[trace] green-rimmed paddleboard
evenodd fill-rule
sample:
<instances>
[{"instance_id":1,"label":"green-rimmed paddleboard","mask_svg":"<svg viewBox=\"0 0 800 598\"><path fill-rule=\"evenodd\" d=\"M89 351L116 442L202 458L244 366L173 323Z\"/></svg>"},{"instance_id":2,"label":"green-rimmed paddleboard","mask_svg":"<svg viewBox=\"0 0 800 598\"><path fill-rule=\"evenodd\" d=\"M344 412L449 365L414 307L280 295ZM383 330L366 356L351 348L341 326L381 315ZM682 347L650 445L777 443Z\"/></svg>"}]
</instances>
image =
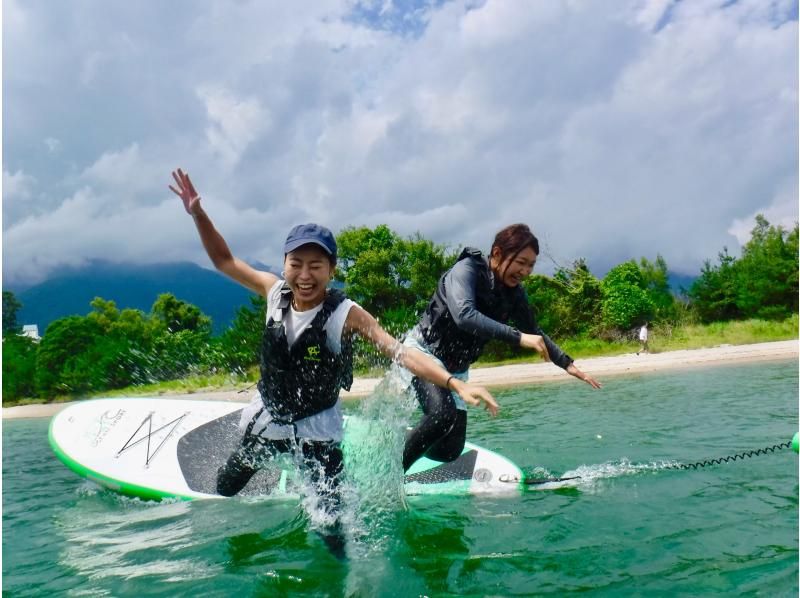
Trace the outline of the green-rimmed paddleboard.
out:
<instances>
[{"instance_id":1,"label":"green-rimmed paddleboard","mask_svg":"<svg viewBox=\"0 0 800 598\"><path fill-rule=\"evenodd\" d=\"M54 417L50 424L49 439L54 452L65 465L80 475L121 494L148 499L178 498L188 500L220 497L215 493L216 472L239 443L241 436L238 426L242 404L228 402L149 398L115 398L85 401L69 406ZM468 442L461 456L451 463L441 463L422 458L406 473L406 494L495 494L520 492L523 475L519 468L506 458ZM258 472L240 494L248 496L296 496L291 465L282 470L277 464ZM359 421L355 418L347 418L345 451L349 437L358 435Z\"/></svg>"}]
</instances>

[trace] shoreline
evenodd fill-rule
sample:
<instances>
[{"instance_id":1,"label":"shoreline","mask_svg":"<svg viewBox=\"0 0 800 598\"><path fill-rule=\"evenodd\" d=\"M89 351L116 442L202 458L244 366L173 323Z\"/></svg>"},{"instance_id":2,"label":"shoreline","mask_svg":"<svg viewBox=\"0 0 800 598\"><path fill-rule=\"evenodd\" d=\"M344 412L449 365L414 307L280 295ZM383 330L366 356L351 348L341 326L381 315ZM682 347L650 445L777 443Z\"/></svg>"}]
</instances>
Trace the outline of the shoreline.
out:
<instances>
[{"instance_id":1,"label":"shoreline","mask_svg":"<svg viewBox=\"0 0 800 598\"><path fill-rule=\"evenodd\" d=\"M745 345L722 345L710 348L679 350L660 353L639 355L632 353L613 356L579 359L574 362L582 370L603 382L605 378L624 375L679 369L687 369L717 365L798 359L798 339ZM550 363L534 362L488 367L475 367L470 370L470 382L492 389L497 389L546 382L572 380L571 376ZM2 408L2 419L52 417L72 402L12 406ZM166 394L156 395L162 398L205 400L221 400L245 403L249 402L251 393L237 390L221 390L186 394ZM355 378L350 392L342 391L341 397L345 400L365 397L371 393L382 378Z\"/></svg>"}]
</instances>

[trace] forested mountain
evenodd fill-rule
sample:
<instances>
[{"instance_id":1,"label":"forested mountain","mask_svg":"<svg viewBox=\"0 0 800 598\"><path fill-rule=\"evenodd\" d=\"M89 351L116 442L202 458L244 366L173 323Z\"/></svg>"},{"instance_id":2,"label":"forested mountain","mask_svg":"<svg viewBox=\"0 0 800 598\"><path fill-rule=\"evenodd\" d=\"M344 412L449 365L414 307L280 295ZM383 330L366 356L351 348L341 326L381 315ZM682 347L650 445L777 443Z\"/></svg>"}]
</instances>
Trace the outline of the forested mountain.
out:
<instances>
[{"instance_id":1,"label":"forested mountain","mask_svg":"<svg viewBox=\"0 0 800 598\"><path fill-rule=\"evenodd\" d=\"M69 315L85 315L91 310L90 301L96 297L114 301L119 309L133 308L148 312L159 294L170 293L182 300L195 305L205 314L212 318L213 331L218 334L230 324L238 307L249 304L250 292L215 271L206 269L192 263L178 263L151 265L117 264L96 261L78 269L70 269L50 279L15 294L22 305L17 317L18 324L37 324L41 335L53 320ZM267 269L271 267L259 264L258 268Z\"/></svg>"}]
</instances>

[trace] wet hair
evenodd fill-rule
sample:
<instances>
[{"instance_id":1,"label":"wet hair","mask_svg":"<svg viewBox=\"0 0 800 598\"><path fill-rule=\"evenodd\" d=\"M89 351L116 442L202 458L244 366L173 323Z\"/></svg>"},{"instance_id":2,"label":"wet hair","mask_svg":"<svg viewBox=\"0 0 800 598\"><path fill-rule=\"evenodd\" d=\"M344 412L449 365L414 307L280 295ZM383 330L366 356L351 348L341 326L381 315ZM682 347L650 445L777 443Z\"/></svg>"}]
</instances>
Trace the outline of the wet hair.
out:
<instances>
[{"instance_id":1,"label":"wet hair","mask_svg":"<svg viewBox=\"0 0 800 598\"><path fill-rule=\"evenodd\" d=\"M494 253L496 247L499 251L501 263L510 257L509 263L515 259L520 252L527 247L530 247L538 256L539 252L539 241L526 224L518 223L507 226L499 231L496 235L490 251L490 255Z\"/></svg>"}]
</instances>

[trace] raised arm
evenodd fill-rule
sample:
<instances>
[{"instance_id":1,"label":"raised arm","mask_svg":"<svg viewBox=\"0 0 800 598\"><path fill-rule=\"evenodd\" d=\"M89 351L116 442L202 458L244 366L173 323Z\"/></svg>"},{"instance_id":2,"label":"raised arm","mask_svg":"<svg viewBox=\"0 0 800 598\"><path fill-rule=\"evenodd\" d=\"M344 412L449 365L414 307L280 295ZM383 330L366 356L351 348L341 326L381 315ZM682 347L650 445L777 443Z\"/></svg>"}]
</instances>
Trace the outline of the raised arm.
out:
<instances>
[{"instance_id":1,"label":"raised arm","mask_svg":"<svg viewBox=\"0 0 800 598\"><path fill-rule=\"evenodd\" d=\"M383 329L371 314L356 305L350 309L345 325L345 332L358 334L371 342L383 353L407 369L415 375L443 388L455 391L468 405L476 406L483 402L487 410L493 415L497 414L499 406L488 390L482 387L466 383L453 376L429 357L417 350L405 347Z\"/></svg>"},{"instance_id":2,"label":"raised arm","mask_svg":"<svg viewBox=\"0 0 800 598\"><path fill-rule=\"evenodd\" d=\"M241 260L233 256L226 242L203 209L200 203L201 198L195 189L187 173L179 169L171 173L177 187L169 186L170 190L180 197L183 202L186 212L192 216L204 247L215 268L247 288L265 297L270 289L278 279L274 274L257 270Z\"/></svg>"}]
</instances>

